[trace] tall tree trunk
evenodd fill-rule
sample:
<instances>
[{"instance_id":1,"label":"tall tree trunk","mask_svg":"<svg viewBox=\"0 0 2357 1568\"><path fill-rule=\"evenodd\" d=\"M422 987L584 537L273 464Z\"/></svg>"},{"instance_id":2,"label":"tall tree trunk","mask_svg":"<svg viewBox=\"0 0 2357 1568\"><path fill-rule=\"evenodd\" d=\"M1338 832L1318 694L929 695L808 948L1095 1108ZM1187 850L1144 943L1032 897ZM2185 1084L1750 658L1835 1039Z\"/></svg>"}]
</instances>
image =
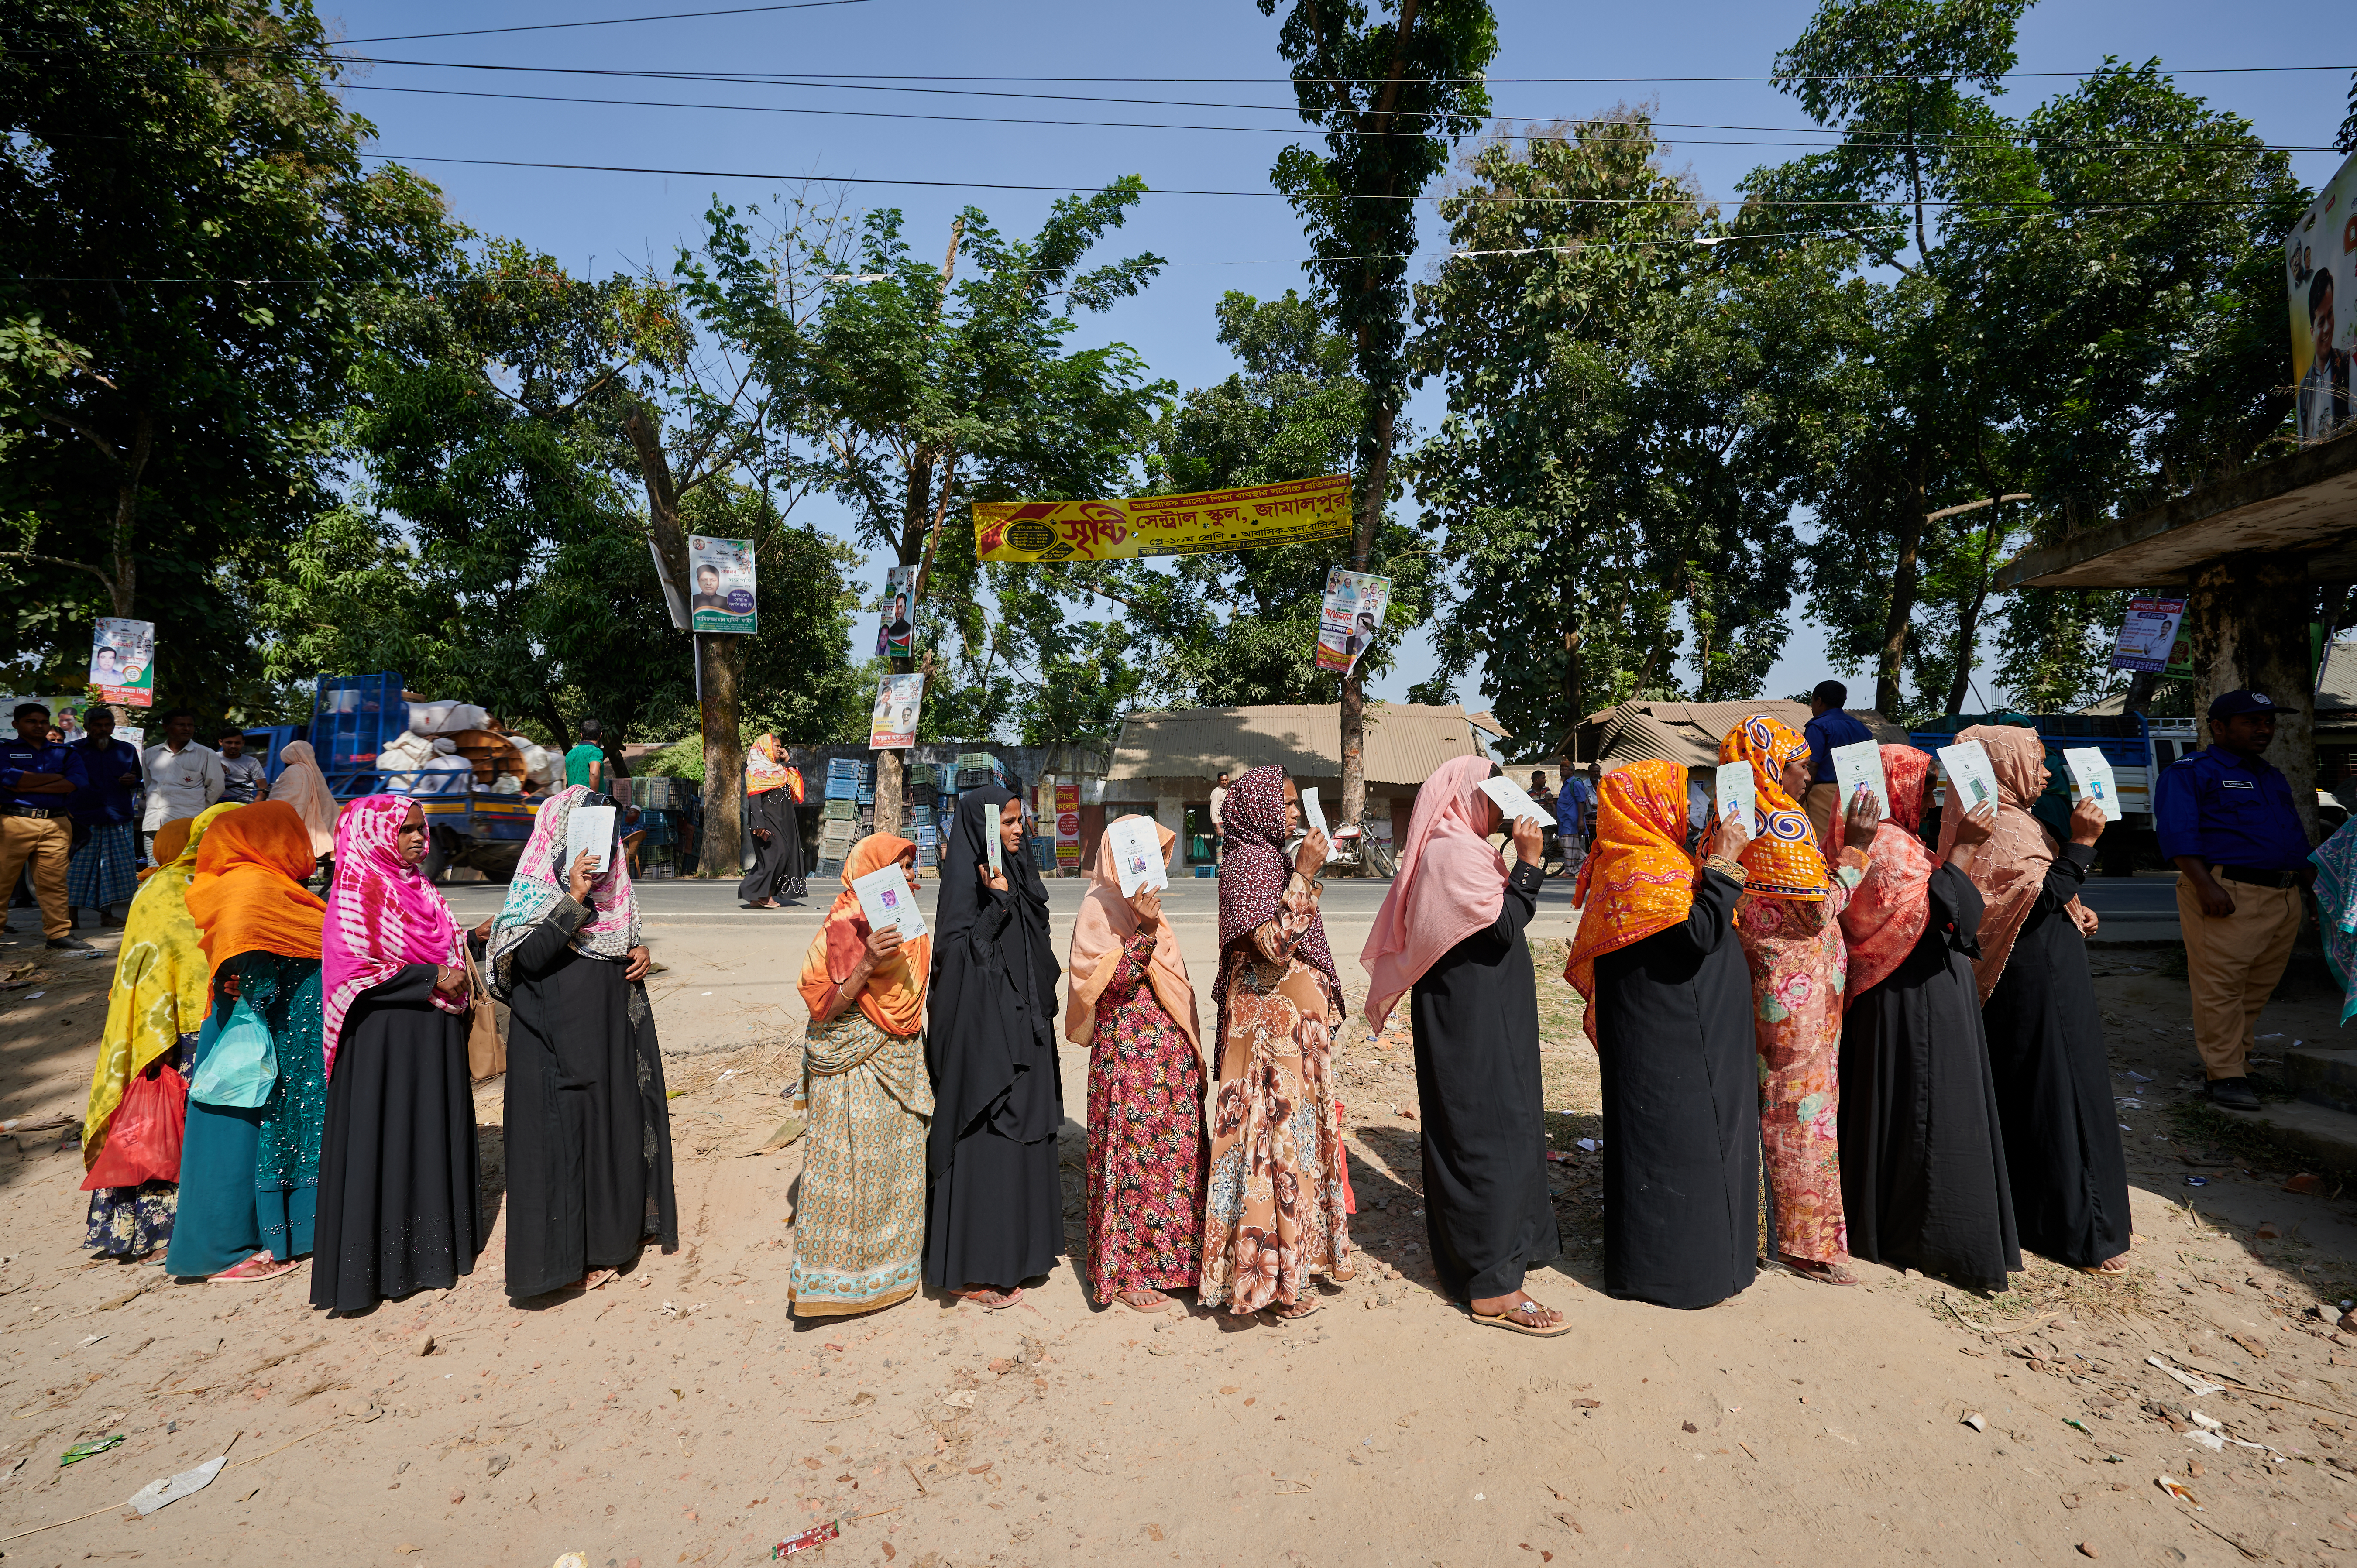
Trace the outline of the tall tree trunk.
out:
<instances>
[{"instance_id":1,"label":"tall tree trunk","mask_svg":"<svg viewBox=\"0 0 2357 1568\"><path fill-rule=\"evenodd\" d=\"M1988 508L1989 520L1983 528L1980 548L1975 558L1975 577L1973 594L1960 614L1956 662L1944 710L1949 714L1962 713L1973 670L1976 663L1977 623L1985 605L1989 585L1991 560L1998 532L1998 517L2002 501Z\"/></svg>"},{"instance_id":2,"label":"tall tree trunk","mask_svg":"<svg viewBox=\"0 0 2357 1568\"><path fill-rule=\"evenodd\" d=\"M134 616L138 571L131 539L145 471L152 453L154 415L144 408L136 417L133 444L122 463L112 542L112 573L107 581L115 618L130 618Z\"/></svg>"},{"instance_id":3,"label":"tall tree trunk","mask_svg":"<svg viewBox=\"0 0 2357 1568\"><path fill-rule=\"evenodd\" d=\"M1899 555L1893 576L1891 598L1878 676L1876 706L1885 718L1898 723L1901 702L1900 683L1907 635L1917 596L1918 560L1924 521L1924 499L1918 465L1918 482L1908 491L1909 510L1901 526Z\"/></svg>"},{"instance_id":4,"label":"tall tree trunk","mask_svg":"<svg viewBox=\"0 0 2357 1568\"><path fill-rule=\"evenodd\" d=\"M700 729L705 757L704 814L698 875L733 879L742 875L742 779L744 761L741 731L739 684L734 661L727 656L720 637L691 633L700 688ZM634 399L626 409L622 423L638 460L648 499L651 526L655 543L678 584L692 583L686 536L679 516L677 494L657 419Z\"/></svg>"},{"instance_id":5,"label":"tall tree trunk","mask_svg":"<svg viewBox=\"0 0 2357 1568\"><path fill-rule=\"evenodd\" d=\"M1363 659L1343 679L1340 706L1341 779L1340 820L1343 824L1357 825L1363 820L1365 803ZM1362 573L1368 569L1377 527L1383 511L1389 464L1395 424L1395 410L1386 403L1378 408L1361 508L1353 540L1352 569Z\"/></svg>"}]
</instances>

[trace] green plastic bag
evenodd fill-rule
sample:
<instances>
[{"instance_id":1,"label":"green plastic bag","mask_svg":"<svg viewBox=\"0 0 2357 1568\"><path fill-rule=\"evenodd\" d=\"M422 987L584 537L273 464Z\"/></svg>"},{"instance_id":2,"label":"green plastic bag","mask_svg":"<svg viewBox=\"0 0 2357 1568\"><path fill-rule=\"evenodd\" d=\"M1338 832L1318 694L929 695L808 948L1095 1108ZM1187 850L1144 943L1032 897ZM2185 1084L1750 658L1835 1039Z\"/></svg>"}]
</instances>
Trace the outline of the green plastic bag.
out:
<instances>
[{"instance_id":1,"label":"green plastic bag","mask_svg":"<svg viewBox=\"0 0 2357 1568\"><path fill-rule=\"evenodd\" d=\"M269 1027L242 996L233 1009L230 1020L198 1067L189 1095L199 1103L223 1108L255 1109L265 1103L277 1078L274 1046Z\"/></svg>"}]
</instances>

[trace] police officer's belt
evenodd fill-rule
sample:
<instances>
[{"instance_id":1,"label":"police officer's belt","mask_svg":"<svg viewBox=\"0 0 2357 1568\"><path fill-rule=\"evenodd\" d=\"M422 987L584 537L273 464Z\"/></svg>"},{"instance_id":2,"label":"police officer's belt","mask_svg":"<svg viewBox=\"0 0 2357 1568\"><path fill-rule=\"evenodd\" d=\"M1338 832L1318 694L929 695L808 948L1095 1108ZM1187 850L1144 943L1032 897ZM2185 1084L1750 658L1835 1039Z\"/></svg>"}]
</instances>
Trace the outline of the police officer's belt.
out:
<instances>
[{"instance_id":1,"label":"police officer's belt","mask_svg":"<svg viewBox=\"0 0 2357 1568\"><path fill-rule=\"evenodd\" d=\"M2220 865L2212 868L2215 875L2240 883L2278 889L2291 888L2298 884L2298 873L2269 870L2234 865Z\"/></svg>"},{"instance_id":2,"label":"police officer's belt","mask_svg":"<svg viewBox=\"0 0 2357 1568\"><path fill-rule=\"evenodd\" d=\"M70 808L53 809L35 807L8 802L0 802L0 815L9 815L39 819L61 819L70 817Z\"/></svg>"}]
</instances>

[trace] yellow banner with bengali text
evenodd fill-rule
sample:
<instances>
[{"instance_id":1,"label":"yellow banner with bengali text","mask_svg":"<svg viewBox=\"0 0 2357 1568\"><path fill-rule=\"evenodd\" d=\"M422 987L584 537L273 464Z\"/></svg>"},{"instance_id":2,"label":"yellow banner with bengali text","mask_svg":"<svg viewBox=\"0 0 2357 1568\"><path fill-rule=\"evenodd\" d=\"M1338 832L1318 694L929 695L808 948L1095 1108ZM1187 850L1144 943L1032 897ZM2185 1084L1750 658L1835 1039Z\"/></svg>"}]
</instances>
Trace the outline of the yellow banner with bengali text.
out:
<instances>
[{"instance_id":1,"label":"yellow banner with bengali text","mask_svg":"<svg viewBox=\"0 0 2357 1568\"><path fill-rule=\"evenodd\" d=\"M1047 502L976 502L974 509L977 557L985 562L1071 562L1138 558L1247 549L1347 536L1352 532L1351 478L1344 474L1244 489L1134 499Z\"/></svg>"}]
</instances>

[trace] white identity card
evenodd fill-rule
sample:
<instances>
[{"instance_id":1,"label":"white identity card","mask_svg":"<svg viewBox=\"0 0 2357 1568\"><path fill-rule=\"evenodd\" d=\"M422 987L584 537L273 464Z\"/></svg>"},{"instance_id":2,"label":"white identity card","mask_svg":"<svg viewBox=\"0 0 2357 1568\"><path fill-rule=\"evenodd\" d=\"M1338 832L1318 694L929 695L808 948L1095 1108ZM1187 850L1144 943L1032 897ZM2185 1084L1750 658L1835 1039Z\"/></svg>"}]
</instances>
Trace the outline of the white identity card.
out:
<instances>
[{"instance_id":1,"label":"white identity card","mask_svg":"<svg viewBox=\"0 0 2357 1568\"><path fill-rule=\"evenodd\" d=\"M1494 776L1480 782L1478 788L1495 802L1507 822L1527 816L1539 822L1543 828L1555 825L1553 819L1523 788L1509 778Z\"/></svg>"},{"instance_id":2,"label":"white identity card","mask_svg":"<svg viewBox=\"0 0 2357 1568\"><path fill-rule=\"evenodd\" d=\"M994 814L987 823L986 840L988 870L992 879L1002 879L1005 875L1003 861L1004 843L1001 826Z\"/></svg>"},{"instance_id":3,"label":"white identity card","mask_svg":"<svg viewBox=\"0 0 2357 1568\"><path fill-rule=\"evenodd\" d=\"M1318 789L1313 787L1300 790L1300 807L1306 826L1325 837L1327 843L1327 858L1329 862L1336 853L1334 843L1318 797Z\"/></svg>"},{"instance_id":4,"label":"white identity card","mask_svg":"<svg viewBox=\"0 0 2357 1568\"><path fill-rule=\"evenodd\" d=\"M1104 831L1114 852L1120 890L1124 897L1134 897L1143 887L1168 888L1168 875L1155 820L1135 814L1116 821Z\"/></svg>"},{"instance_id":5,"label":"white identity card","mask_svg":"<svg viewBox=\"0 0 2357 1568\"><path fill-rule=\"evenodd\" d=\"M904 942L925 936L927 929L918 907L918 898L902 867L896 862L854 880L851 885L872 931L897 925Z\"/></svg>"},{"instance_id":6,"label":"white identity card","mask_svg":"<svg viewBox=\"0 0 2357 1568\"><path fill-rule=\"evenodd\" d=\"M1999 798L1997 782L1986 749L1980 742L1971 740L1939 748L1936 753L1951 789L1951 798L1960 815L1986 803L1995 806Z\"/></svg>"},{"instance_id":7,"label":"white identity card","mask_svg":"<svg viewBox=\"0 0 2357 1568\"><path fill-rule=\"evenodd\" d=\"M1713 797L1719 821L1740 822L1747 833L1756 832L1757 790L1753 770L1748 763L1727 763L1717 768L1714 779Z\"/></svg>"},{"instance_id":8,"label":"white identity card","mask_svg":"<svg viewBox=\"0 0 2357 1568\"><path fill-rule=\"evenodd\" d=\"M2118 821L2123 815L2112 767L2098 747L2064 748L2062 755L2073 783L2075 799L2093 798L2102 805L2107 821Z\"/></svg>"},{"instance_id":9,"label":"white identity card","mask_svg":"<svg viewBox=\"0 0 2357 1568\"><path fill-rule=\"evenodd\" d=\"M1878 741L1868 740L1834 747L1828 755L1835 768L1839 798L1838 814L1846 814L1860 786L1864 786L1873 794L1882 816L1889 817L1889 798Z\"/></svg>"},{"instance_id":10,"label":"white identity card","mask_svg":"<svg viewBox=\"0 0 2357 1568\"><path fill-rule=\"evenodd\" d=\"M617 808L576 806L568 820L565 866L558 868L561 879L583 853L592 855L595 872L602 875L608 870L615 832Z\"/></svg>"}]
</instances>

